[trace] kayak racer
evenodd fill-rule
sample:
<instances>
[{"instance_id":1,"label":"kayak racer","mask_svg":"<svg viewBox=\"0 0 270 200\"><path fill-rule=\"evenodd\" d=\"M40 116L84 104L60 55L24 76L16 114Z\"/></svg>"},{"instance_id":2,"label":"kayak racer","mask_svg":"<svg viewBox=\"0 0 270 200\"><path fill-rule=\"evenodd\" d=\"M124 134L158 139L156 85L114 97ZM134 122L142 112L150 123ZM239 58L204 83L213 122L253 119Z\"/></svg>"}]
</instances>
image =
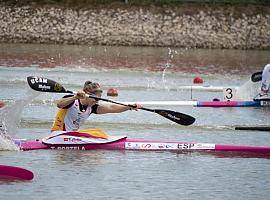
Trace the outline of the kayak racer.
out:
<instances>
[{"instance_id":1,"label":"kayak racer","mask_svg":"<svg viewBox=\"0 0 270 200\"><path fill-rule=\"evenodd\" d=\"M99 84L95 82L90 81L86 81L82 90L79 90L76 95L67 95L57 101L57 106L59 109L57 113L55 118L54 123L51 129L51 132L58 131L77 131L81 125L92 113L97 114L115 113L119 113L124 112L130 110L136 110L143 107L139 104L135 104L130 106L126 106L113 104L106 104L99 105L97 100L93 98L89 98L86 94L99 97L103 96L102 95L102 91Z\"/></svg>"},{"instance_id":2,"label":"kayak racer","mask_svg":"<svg viewBox=\"0 0 270 200\"><path fill-rule=\"evenodd\" d=\"M267 64L264 68L262 75L262 80L261 89L260 93L256 96L254 100L270 100L270 64Z\"/></svg>"}]
</instances>

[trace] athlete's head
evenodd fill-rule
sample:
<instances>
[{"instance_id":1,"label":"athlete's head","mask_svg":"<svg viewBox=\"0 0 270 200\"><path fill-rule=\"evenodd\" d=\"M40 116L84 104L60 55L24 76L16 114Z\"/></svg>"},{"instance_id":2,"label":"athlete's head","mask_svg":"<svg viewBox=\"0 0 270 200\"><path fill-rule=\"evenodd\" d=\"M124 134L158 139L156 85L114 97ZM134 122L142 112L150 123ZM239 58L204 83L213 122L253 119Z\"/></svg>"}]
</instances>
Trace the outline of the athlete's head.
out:
<instances>
[{"instance_id":1,"label":"athlete's head","mask_svg":"<svg viewBox=\"0 0 270 200\"><path fill-rule=\"evenodd\" d=\"M103 91L101 89L100 85L98 83L90 81L86 81L84 85L83 90L84 92L91 95L95 95L100 97L101 96Z\"/></svg>"}]
</instances>

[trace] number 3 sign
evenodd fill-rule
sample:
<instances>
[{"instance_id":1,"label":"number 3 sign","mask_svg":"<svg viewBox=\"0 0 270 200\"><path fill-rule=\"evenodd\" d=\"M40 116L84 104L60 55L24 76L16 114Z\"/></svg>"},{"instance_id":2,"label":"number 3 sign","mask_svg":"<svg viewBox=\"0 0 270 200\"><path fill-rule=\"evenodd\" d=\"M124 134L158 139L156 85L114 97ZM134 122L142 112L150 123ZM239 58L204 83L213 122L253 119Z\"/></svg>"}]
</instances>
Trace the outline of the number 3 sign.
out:
<instances>
[{"instance_id":1,"label":"number 3 sign","mask_svg":"<svg viewBox=\"0 0 270 200\"><path fill-rule=\"evenodd\" d=\"M236 99L235 98L236 93L236 89L234 88L223 88L223 98L226 102L226 100L229 101Z\"/></svg>"}]
</instances>

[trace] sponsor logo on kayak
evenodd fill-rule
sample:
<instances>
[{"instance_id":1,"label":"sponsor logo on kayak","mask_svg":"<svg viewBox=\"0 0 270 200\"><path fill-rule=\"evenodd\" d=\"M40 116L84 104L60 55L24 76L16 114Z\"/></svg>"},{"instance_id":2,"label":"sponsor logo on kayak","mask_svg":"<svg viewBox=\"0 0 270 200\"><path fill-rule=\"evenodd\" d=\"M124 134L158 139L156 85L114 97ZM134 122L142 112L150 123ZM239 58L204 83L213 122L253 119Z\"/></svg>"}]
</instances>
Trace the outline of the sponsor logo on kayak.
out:
<instances>
[{"instance_id":1,"label":"sponsor logo on kayak","mask_svg":"<svg viewBox=\"0 0 270 200\"><path fill-rule=\"evenodd\" d=\"M154 143L136 142L128 142L125 144L125 148L128 149L132 149L137 150L135 149L146 150L194 150L202 150L215 149L215 144L201 143L161 143L163 142L159 143L152 142Z\"/></svg>"},{"instance_id":2,"label":"sponsor logo on kayak","mask_svg":"<svg viewBox=\"0 0 270 200\"><path fill-rule=\"evenodd\" d=\"M83 140L79 138L63 138L63 141L68 142L68 141L73 142L82 142Z\"/></svg>"},{"instance_id":3,"label":"sponsor logo on kayak","mask_svg":"<svg viewBox=\"0 0 270 200\"><path fill-rule=\"evenodd\" d=\"M151 144L147 143L148 144L143 144L141 145L141 149L147 149L151 148Z\"/></svg>"},{"instance_id":4,"label":"sponsor logo on kayak","mask_svg":"<svg viewBox=\"0 0 270 200\"><path fill-rule=\"evenodd\" d=\"M158 149L169 149L167 150L171 149L175 149L175 145L173 144L162 143L158 143L157 145Z\"/></svg>"},{"instance_id":5,"label":"sponsor logo on kayak","mask_svg":"<svg viewBox=\"0 0 270 200\"><path fill-rule=\"evenodd\" d=\"M215 149L215 144L199 143L192 143L194 144L188 143L179 143L177 147L179 149L193 149L202 150Z\"/></svg>"},{"instance_id":6,"label":"sponsor logo on kayak","mask_svg":"<svg viewBox=\"0 0 270 200\"><path fill-rule=\"evenodd\" d=\"M83 146L62 146L60 147L51 147L51 149L58 150L85 150L85 147Z\"/></svg>"},{"instance_id":7,"label":"sponsor logo on kayak","mask_svg":"<svg viewBox=\"0 0 270 200\"><path fill-rule=\"evenodd\" d=\"M52 88L50 86L44 85L39 84L38 87L40 89L41 89L48 90L46 89L50 90Z\"/></svg>"},{"instance_id":8,"label":"sponsor logo on kayak","mask_svg":"<svg viewBox=\"0 0 270 200\"><path fill-rule=\"evenodd\" d=\"M136 142L127 142L125 146L126 149L132 149L136 150L134 149L149 150L174 150L178 149L177 146L179 144L173 143L174 144L164 143L152 143Z\"/></svg>"},{"instance_id":9,"label":"sponsor logo on kayak","mask_svg":"<svg viewBox=\"0 0 270 200\"><path fill-rule=\"evenodd\" d=\"M159 144L158 145L159 150L160 149L164 149L165 148L165 144L161 144L163 143Z\"/></svg>"},{"instance_id":10,"label":"sponsor logo on kayak","mask_svg":"<svg viewBox=\"0 0 270 200\"><path fill-rule=\"evenodd\" d=\"M82 142L83 140L79 138L73 138L72 137L71 142Z\"/></svg>"},{"instance_id":11,"label":"sponsor logo on kayak","mask_svg":"<svg viewBox=\"0 0 270 200\"><path fill-rule=\"evenodd\" d=\"M128 149L140 149L140 145L137 143L128 142L125 144L125 148Z\"/></svg>"},{"instance_id":12,"label":"sponsor logo on kayak","mask_svg":"<svg viewBox=\"0 0 270 200\"><path fill-rule=\"evenodd\" d=\"M195 144L193 144L187 143L189 144L185 143L180 143L182 144L178 144L177 148L180 149L192 149L192 146L193 148Z\"/></svg>"},{"instance_id":13,"label":"sponsor logo on kayak","mask_svg":"<svg viewBox=\"0 0 270 200\"><path fill-rule=\"evenodd\" d=\"M167 149L171 149L175 147L171 144L166 144L165 148Z\"/></svg>"}]
</instances>

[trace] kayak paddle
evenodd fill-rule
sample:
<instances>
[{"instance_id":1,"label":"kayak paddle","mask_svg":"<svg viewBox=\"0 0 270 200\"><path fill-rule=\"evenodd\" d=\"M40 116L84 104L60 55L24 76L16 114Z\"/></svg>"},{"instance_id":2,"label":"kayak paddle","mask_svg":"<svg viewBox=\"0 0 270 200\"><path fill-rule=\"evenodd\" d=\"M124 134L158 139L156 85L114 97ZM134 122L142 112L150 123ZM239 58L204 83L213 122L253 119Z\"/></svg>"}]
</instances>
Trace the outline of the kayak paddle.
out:
<instances>
[{"instance_id":1,"label":"kayak paddle","mask_svg":"<svg viewBox=\"0 0 270 200\"><path fill-rule=\"evenodd\" d=\"M256 72L252 74L251 78L252 82L258 82L262 80L262 71L258 72Z\"/></svg>"},{"instance_id":2,"label":"kayak paddle","mask_svg":"<svg viewBox=\"0 0 270 200\"><path fill-rule=\"evenodd\" d=\"M67 90L60 84L52 80L46 78L34 76L29 76L28 78L27 76L27 81L30 87L34 90L41 92L62 93L76 94L76 92L74 92ZM192 124L195 122L195 118L191 116L181 113L169 110L158 109L140 108L138 109L140 109L151 112L156 113L176 123L187 126ZM135 106L133 105L129 105L118 102L113 101L109 99L105 99L100 97L89 95L88 96L88 97L103 101L108 102L115 104L131 107L135 108Z\"/></svg>"}]
</instances>

